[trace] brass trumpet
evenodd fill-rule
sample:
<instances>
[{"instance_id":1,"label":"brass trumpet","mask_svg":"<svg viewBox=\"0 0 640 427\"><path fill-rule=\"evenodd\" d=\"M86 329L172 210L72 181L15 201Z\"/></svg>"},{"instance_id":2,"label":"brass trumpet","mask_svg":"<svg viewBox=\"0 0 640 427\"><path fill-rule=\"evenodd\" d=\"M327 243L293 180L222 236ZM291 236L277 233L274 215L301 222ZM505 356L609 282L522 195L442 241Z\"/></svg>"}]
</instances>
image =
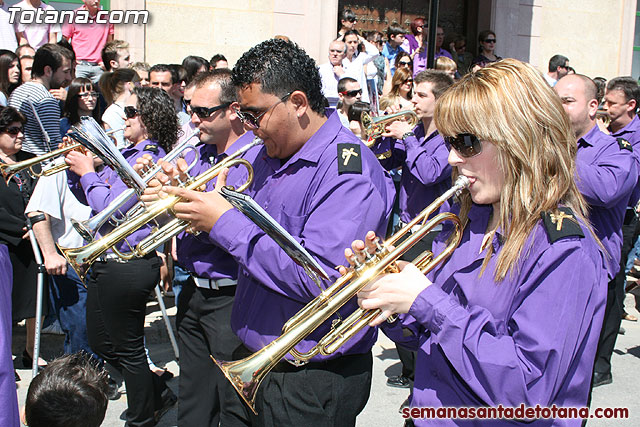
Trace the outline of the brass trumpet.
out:
<instances>
[{"instance_id":1,"label":"brass trumpet","mask_svg":"<svg viewBox=\"0 0 640 427\"><path fill-rule=\"evenodd\" d=\"M131 252L123 253L117 250L115 246L140 228L153 221L163 213L168 212L178 203L182 201L180 197L171 195L165 198L155 201L143 210L102 237L84 246L77 248L66 248L58 246L62 253L83 281L90 266L103 254L110 249L122 260L128 260L144 256L189 227L189 222L176 218L172 219L162 227L153 231L150 235L131 248ZM225 168L242 165L246 167L248 172L247 180L237 191L244 191L251 183L253 179L253 168L249 162L239 157L254 146L262 144L262 140L256 137L253 141L196 177L189 179L183 187L190 190L196 190L217 176Z\"/></svg>"},{"instance_id":2,"label":"brass trumpet","mask_svg":"<svg viewBox=\"0 0 640 427\"><path fill-rule=\"evenodd\" d=\"M386 130L386 126L392 122L398 120L405 120L413 127L417 125L418 121L418 116L413 110L405 110L392 114L374 117L373 117L368 113L364 111L361 115L361 120L367 140L366 144L370 149L374 144L376 139L382 136L382 135Z\"/></svg>"},{"instance_id":3,"label":"brass trumpet","mask_svg":"<svg viewBox=\"0 0 640 427\"><path fill-rule=\"evenodd\" d=\"M327 320L369 283L381 274L398 272L396 262L402 255L442 222L451 220L456 228L454 234L445 250L434 258L433 252L427 251L412 261L423 273L427 273L452 254L462 238L462 226L458 217L451 213L440 213L427 222L429 216L435 212L444 202L469 186L469 180L461 175L456 181L454 186L437 199L408 224L391 237L382 245L378 244L377 252L373 254L366 253L365 263L356 263L355 268L339 279L301 310L284 325L282 335L254 354L242 360L230 362L223 362L212 358L248 406L255 413L255 399L258 388L268 372L288 353L293 356L295 366L306 363L317 354L330 355L361 330L380 314L380 309L370 310L357 309L347 318L333 325L331 331L321 339L315 347L303 354L296 350L295 346ZM405 241L397 243L420 222L419 230L414 230Z\"/></svg>"},{"instance_id":4,"label":"brass trumpet","mask_svg":"<svg viewBox=\"0 0 640 427\"><path fill-rule=\"evenodd\" d=\"M61 157L72 151L83 148L82 144L74 142L52 151L41 155L12 164L0 164L0 171L8 184L13 175L23 170L28 169L30 174L35 177L48 176L65 170L70 167L65 162L57 164L53 163L41 169L41 171L34 170L35 166L56 158ZM112 131L106 132L107 134L115 132L122 129L118 129Z\"/></svg>"}]
</instances>

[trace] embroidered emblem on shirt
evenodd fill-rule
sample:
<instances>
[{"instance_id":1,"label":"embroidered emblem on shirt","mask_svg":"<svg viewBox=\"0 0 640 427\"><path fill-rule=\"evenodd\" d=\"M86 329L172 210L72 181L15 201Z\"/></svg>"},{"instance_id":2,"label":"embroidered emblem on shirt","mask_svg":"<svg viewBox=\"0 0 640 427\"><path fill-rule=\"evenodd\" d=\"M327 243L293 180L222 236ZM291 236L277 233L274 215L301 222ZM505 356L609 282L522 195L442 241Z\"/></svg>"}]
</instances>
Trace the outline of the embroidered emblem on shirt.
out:
<instances>
[{"instance_id":1,"label":"embroidered emblem on shirt","mask_svg":"<svg viewBox=\"0 0 640 427\"><path fill-rule=\"evenodd\" d=\"M628 141L623 138L616 138L617 141L621 150L624 149L628 150L632 152L633 151L633 147L632 146Z\"/></svg>"},{"instance_id":2,"label":"embroidered emblem on shirt","mask_svg":"<svg viewBox=\"0 0 640 427\"><path fill-rule=\"evenodd\" d=\"M346 173L362 173L361 147L357 144L344 143L342 144L337 144L338 154L338 170L339 174Z\"/></svg>"},{"instance_id":3,"label":"embroidered emblem on shirt","mask_svg":"<svg viewBox=\"0 0 640 427\"><path fill-rule=\"evenodd\" d=\"M153 144L146 144L143 150L145 151L149 151L157 155L159 153L159 149L157 145Z\"/></svg>"},{"instance_id":4,"label":"embroidered emblem on shirt","mask_svg":"<svg viewBox=\"0 0 640 427\"><path fill-rule=\"evenodd\" d=\"M548 235L552 243L564 237L575 236L584 237L584 234L580 225L570 208L562 207L555 212L543 212L541 215Z\"/></svg>"}]
</instances>

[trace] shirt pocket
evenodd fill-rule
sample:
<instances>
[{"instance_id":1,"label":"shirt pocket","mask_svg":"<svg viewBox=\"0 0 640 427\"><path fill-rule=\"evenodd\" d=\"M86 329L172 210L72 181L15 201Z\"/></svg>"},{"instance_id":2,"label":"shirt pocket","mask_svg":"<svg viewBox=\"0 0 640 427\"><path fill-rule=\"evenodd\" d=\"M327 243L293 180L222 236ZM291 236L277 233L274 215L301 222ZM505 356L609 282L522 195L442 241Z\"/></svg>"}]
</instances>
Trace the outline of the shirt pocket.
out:
<instances>
[{"instance_id":1,"label":"shirt pocket","mask_svg":"<svg viewBox=\"0 0 640 427\"><path fill-rule=\"evenodd\" d=\"M301 237L303 230L307 220L308 215L293 215L289 214L282 210L280 216L279 222L282 227L289 232L292 236L297 237Z\"/></svg>"}]
</instances>

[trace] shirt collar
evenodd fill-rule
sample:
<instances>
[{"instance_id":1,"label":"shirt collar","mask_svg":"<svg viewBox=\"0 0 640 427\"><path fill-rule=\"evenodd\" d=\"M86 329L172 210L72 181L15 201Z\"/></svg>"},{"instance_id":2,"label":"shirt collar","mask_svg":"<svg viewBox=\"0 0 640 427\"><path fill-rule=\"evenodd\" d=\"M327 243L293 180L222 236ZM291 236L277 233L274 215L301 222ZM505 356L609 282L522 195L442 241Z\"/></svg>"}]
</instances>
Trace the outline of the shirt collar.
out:
<instances>
[{"instance_id":1,"label":"shirt collar","mask_svg":"<svg viewBox=\"0 0 640 427\"><path fill-rule=\"evenodd\" d=\"M626 133L636 132L636 131L640 130L640 118L636 115L635 115L631 122L617 132L611 132L612 137L613 136L618 136L622 135Z\"/></svg>"},{"instance_id":2,"label":"shirt collar","mask_svg":"<svg viewBox=\"0 0 640 427\"><path fill-rule=\"evenodd\" d=\"M602 132L600 131L598 125L594 124L591 130L586 134L578 140L578 146L582 146L586 145L591 146L595 146L595 142Z\"/></svg>"}]
</instances>

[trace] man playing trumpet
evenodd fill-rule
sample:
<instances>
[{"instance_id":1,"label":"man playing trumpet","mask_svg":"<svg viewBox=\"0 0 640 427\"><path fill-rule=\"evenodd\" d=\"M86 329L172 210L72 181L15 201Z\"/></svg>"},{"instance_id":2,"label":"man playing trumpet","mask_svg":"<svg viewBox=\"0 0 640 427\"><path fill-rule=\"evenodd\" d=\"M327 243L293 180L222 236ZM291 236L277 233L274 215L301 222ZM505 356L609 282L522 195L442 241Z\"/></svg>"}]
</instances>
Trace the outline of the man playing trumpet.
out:
<instances>
[{"instance_id":1,"label":"man playing trumpet","mask_svg":"<svg viewBox=\"0 0 640 427\"><path fill-rule=\"evenodd\" d=\"M374 156L355 136L342 126L336 114L325 115L320 77L314 62L302 49L292 43L274 39L263 42L246 52L233 69L233 83L238 88L239 106L235 112L249 129L265 141L259 156L265 161L254 162L255 179L247 192L315 257L333 281L340 275L332 267L343 262L343 247L372 227L380 233L386 229L394 195L392 183ZM259 350L279 336L285 322L321 292L318 285L262 230L230 205L216 192L203 193L170 187L164 189L187 200L175 205L176 217L190 221L193 229L206 232L211 240L227 250L241 266L230 325L242 342L234 355L235 360ZM333 356L315 356L308 365L297 367L281 360L266 378L257 395L257 419L240 412L227 419L222 413L221 425L255 424L264 425L355 425L355 418L367 402L370 388L372 361L371 348L376 338L376 330L369 329L359 334ZM299 348L306 351L331 328L329 320L301 343ZM340 310L343 319L357 307L353 299Z\"/></svg>"}]
</instances>

